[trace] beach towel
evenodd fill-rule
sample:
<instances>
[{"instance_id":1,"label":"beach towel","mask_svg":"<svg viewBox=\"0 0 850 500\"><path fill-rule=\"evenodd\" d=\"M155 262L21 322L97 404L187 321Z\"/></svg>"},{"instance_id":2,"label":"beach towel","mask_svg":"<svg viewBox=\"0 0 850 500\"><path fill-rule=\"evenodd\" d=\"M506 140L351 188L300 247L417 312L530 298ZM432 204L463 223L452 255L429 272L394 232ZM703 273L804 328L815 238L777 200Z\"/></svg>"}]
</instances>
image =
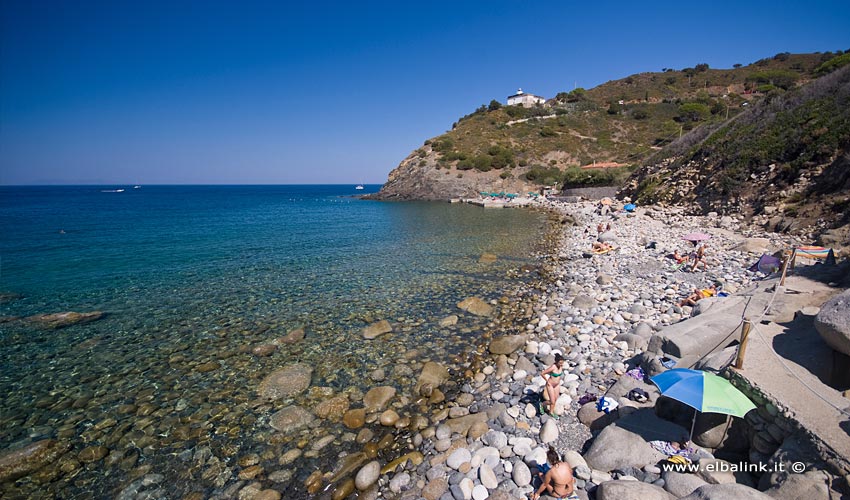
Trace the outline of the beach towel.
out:
<instances>
[{"instance_id":1,"label":"beach towel","mask_svg":"<svg viewBox=\"0 0 850 500\"><path fill-rule=\"evenodd\" d=\"M834 250L819 246L802 246L796 248L797 256L804 257L812 259L827 259Z\"/></svg>"},{"instance_id":2,"label":"beach towel","mask_svg":"<svg viewBox=\"0 0 850 500\"><path fill-rule=\"evenodd\" d=\"M591 252L595 255L601 255L609 252L616 249L616 247L612 247L607 249L601 250L595 250Z\"/></svg>"}]
</instances>

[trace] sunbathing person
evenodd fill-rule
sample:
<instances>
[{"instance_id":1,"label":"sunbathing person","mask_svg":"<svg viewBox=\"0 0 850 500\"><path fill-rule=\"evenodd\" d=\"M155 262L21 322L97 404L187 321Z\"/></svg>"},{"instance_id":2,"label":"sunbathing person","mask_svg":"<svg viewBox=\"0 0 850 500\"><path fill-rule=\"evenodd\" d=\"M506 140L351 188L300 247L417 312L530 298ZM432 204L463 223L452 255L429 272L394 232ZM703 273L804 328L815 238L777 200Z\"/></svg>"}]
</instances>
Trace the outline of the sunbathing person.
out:
<instances>
[{"instance_id":1,"label":"sunbathing person","mask_svg":"<svg viewBox=\"0 0 850 500\"><path fill-rule=\"evenodd\" d=\"M600 253L609 251L613 249L613 246L605 242L595 241L592 245L592 251L596 253Z\"/></svg>"},{"instance_id":2,"label":"sunbathing person","mask_svg":"<svg viewBox=\"0 0 850 500\"><path fill-rule=\"evenodd\" d=\"M687 254L683 256L679 254L678 250L674 250L672 257L676 262L678 264L682 264L688 262L689 258Z\"/></svg>"},{"instance_id":3,"label":"sunbathing person","mask_svg":"<svg viewBox=\"0 0 850 500\"><path fill-rule=\"evenodd\" d=\"M712 284L709 288L700 290L694 289L693 293L679 303L680 306L684 306L687 305L692 307L696 305L699 300L716 295L717 291L717 284Z\"/></svg>"}]
</instances>

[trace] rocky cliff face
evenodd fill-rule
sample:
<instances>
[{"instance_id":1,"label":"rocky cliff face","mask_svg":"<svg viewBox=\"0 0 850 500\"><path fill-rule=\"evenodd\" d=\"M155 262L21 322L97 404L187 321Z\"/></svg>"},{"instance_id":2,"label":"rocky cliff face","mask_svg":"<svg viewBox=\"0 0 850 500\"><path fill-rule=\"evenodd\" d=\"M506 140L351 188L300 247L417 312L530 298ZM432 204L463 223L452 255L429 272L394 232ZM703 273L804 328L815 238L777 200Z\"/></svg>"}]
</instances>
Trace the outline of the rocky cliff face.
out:
<instances>
[{"instance_id":1,"label":"rocky cliff face","mask_svg":"<svg viewBox=\"0 0 850 500\"><path fill-rule=\"evenodd\" d=\"M515 178L503 180L499 171L482 172L470 170L462 171L440 167L437 162L439 154L429 146L424 146L403 160L389 175L387 181L379 192L366 197L370 199L387 200L448 200L454 198L466 198L477 197L481 191L489 192L498 191L521 193L538 190L539 186Z\"/></svg>"}]
</instances>

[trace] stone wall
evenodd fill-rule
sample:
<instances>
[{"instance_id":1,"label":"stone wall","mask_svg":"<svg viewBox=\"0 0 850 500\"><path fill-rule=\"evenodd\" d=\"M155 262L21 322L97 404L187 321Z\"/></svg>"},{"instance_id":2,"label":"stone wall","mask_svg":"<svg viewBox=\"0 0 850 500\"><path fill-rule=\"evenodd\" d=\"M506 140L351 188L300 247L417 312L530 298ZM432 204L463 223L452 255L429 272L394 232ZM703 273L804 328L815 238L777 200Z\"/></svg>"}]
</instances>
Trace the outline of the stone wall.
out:
<instances>
[{"instance_id":1,"label":"stone wall","mask_svg":"<svg viewBox=\"0 0 850 500\"><path fill-rule=\"evenodd\" d=\"M749 412L745 418L747 435L750 444L749 459L751 463L764 463L773 464L780 461L787 463L798 461L806 463L807 470L820 469L840 477L847 477L850 473L850 457L842 457L838 455L819 438L806 429L796 418L793 411L752 385L745 377L731 369L724 372L733 385L750 398L756 406L756 411ZM762 478L762 482L775 480L775 473Z\"/></svg>"}]
</instances>

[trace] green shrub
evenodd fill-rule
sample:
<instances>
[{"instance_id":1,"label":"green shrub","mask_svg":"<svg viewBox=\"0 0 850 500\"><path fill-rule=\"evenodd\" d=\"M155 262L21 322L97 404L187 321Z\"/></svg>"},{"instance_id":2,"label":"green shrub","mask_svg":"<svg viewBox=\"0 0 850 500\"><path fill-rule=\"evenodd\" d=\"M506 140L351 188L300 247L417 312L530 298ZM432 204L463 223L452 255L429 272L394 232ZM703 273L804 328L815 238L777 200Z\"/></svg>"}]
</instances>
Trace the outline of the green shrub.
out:
<instances>
[{"instance_id":1,"label":"green shrub","mask_svg":"<svg viewBox=\"0 0 850 500\"><path fill-rule=\"evenodd\" d=\"M835 57L821 64L816 68L815 67L814 73L818 75L822 75L833 71L849 64L850 64L850 51L841 55Z\"/></svg>"},{"instance_id":2,"label":"green shrub","mask_svg":"<svg viewBox=\"0 0 850 500\"><path fill-rule=\"evenodd\" d=\"M679 117L682 122L696 122L708 118L711 113L709 107L704 104L693 102L685 103L679 106Z\"/></svg>"},{"instance_id":3,"label":"green shrub","mask_svg":"<svg viewBox=\"0 0 850 500\"><path fill-rule=\"evenodd\" d=\"M512 105L504 108L505 112L512 118L516 119L527 118L530 114L530 110L521 106L517 105Z\"/></svg>"},{"instance_id":4,"label":"green shrub","mask_svg":"<svg viewBox=\"0 0 850 500\"><path fill-rule=\"evenodd\" d=\"M495 111L499 109L501 109L502 105L500 102L494 99L493 101L492 99L487 109L490 111Z\"/></svg>"},{"instance_id":5,"label":"green shrub","mask_svg":"<svg viewBox=\"0 0 850 500\"><path fill-rule=\"evenodd\" d=\"M648 118L649 117L649 113L647 110L643 109L637 109L631 113L632 117L637 120L643 120Z\"/></svg>"},{"instance_id":6,"label":"green shrub","mask_svg":"<svg viewBox=\"0 0 850 500\"><path fill-rule=\"evenodd\" d=\"M558 135L558 133L550 127L546 126L545 126L539 131L540 136L545 137L553 137Z\"/></svg>"}]
</instances>

